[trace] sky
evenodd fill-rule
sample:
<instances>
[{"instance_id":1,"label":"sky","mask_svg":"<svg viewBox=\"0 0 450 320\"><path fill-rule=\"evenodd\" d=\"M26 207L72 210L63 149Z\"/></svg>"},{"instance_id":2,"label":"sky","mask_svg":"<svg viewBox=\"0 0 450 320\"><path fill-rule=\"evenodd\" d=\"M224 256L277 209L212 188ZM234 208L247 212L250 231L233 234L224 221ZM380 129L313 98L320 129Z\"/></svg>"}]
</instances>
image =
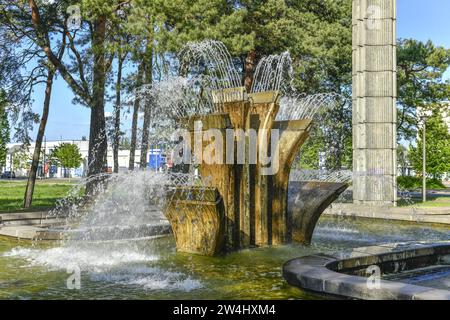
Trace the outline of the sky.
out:
<instances>
[{"instance_id":1,"label":"sky","mask_svg":"<svg viewBox=\"0 0 450 320\"><path fill-rule=\"evenodd\" d=\"M450 0L397 0L397 38L412 38L424 41L431 39L435 45L443 46L450 49ZM90 111L85 107L72 104L73 95L71 91L67 86L62 78L58 76L58 79L54 82L49 117L46 130L46 137L47 141L63 139L64 140L76 140L80 139L84 136L89 137L89 127ZM43 103L43 87L37 87L33 96L34 97L33 110L40 114ZM106 108L106 112L112 112L112 105L107 104ZM34 139L38 125L37 124L31 135ZM450 69L446 74L446 78L450 78ZM130 120L123 121L129 123Z\"/></svg>"}]
</instances>

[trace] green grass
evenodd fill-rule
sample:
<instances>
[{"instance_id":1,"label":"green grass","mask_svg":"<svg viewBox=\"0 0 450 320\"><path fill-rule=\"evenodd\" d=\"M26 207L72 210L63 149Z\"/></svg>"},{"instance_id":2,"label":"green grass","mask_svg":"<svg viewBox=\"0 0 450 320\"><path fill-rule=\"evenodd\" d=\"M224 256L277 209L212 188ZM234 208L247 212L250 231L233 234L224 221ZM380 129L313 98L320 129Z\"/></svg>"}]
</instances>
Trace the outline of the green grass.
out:
<instances>
[{"instance_id":1,"label":"green grass","mask_svg":"<svg viewBox=\"0 0 450 320\"><path fill-rule=\"evenodd\" d=\"M32 211L52 208L58 199L65 197L73 186L75 181L49 179L47 180L37 180L35 187L32 208L26 211ZM27 181L25 180L0 180L0 212L25 211L22 207L24 194Z\"/></svg>"},{"instance_id":2,"label":"green grass","mask_svg":"<svg viewBox=\"0 0 450 320\"><path fill-rule=\"evenodd\" d=\"M428 202L423 203L421 199L414 199L409 202L410 203L406 203L403 201L399 201L398 205L402 207L406 207L410 206L426 208L433 208L446 207L450 208L450 197L439 197L434 199L433 199L426 201Z\"/></svg>"},{"instance_id":3,"label":"green grass","mask_svg":"<svg viewBox=\"0 0 450 320\"><path fill-rule=\"evenodd\" d=\"M440 197L426 202L424 203L419 203L418 206L421 207L450 207L450 197Z\"/></svg>"}]
</instances>

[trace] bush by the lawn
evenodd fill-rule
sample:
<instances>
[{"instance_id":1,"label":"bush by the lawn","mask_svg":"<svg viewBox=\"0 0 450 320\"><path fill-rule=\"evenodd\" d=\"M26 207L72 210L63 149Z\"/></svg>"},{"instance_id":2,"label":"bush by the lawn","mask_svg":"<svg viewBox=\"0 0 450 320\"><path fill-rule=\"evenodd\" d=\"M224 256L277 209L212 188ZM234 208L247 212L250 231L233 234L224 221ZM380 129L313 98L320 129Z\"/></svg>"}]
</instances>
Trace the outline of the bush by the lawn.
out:
<instances>
[{"instance_id":1,"label":"bush by the lawn","mask_svg":"<svg viewBox=\"0 0 450 320\"><path fill-rule=\"evenodd\" d=\"M399 176L401 177L397 177L397 183L399 188L410 190L418 189L422 188L422 178L420 177L408 176ZM439 190L446 189L446 188L440 180L436 179L427 179L427 189Z\"/></svg>"}]
</instances>

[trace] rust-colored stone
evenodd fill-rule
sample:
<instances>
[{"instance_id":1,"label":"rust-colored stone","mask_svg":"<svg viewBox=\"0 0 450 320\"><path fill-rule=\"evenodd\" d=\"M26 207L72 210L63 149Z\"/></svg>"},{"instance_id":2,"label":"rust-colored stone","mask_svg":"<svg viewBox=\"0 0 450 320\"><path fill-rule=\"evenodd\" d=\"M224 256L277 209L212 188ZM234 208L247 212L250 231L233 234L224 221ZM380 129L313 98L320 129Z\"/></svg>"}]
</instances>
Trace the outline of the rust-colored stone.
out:
<instances>
[{"instance_id":1,"label":"rust-colored stone","mask_svg":"<svg viewBox=\"0 0 450 320\"><path fill-rule=\"evenodd\" d=\"M254 211L252 215L254 223L254 244L258 246L270 245L270 231L271 223L270 218L271 214L270 205L269 184L269 177L262 174L262 165L259 156L261 146L269 147L270 136L273 123L279 110L279 98L280 96L278 91L268 91L270 92L253 93L248 96L252 103L250 119L250 128L257 130L257 160L256 165L252 166L252 171L251 173L254 177L254 185L250 188L254 190L253 201L254 205L251 207Z\"/></svg>"},{"instance_id":2,"label":"rust-colored stone","mask_svg":"<svg viewBox=\"0 0 450 320\"><path fill-rule=\"evenodd\" d=\"M289 217L288 225L290 230L289 232L293 241L304 244L310 245L315 226L320 216L327 207L343 192L347 189L348 183L321 182L317 181L291 181L289 187L289 198L288 211Z\"/></svg>"},{"instance_id":3,"label":"rust-colored stone","mask_svg":"<svg viewBox=\"0 0 450 320\"><path fill-rule=\"evenodd\" d=\"M288 242L287 223L288 219L287 214L287 201L289 177L292 163L300 148L307 139L309 130L311 125L311 120L293 120L291 121L277 121L273 124L273 128L279 130L280 134L278 145L276 153L279 157L274 159L278 170L271 178L272 212L272 244L276 245Z\"/></svg>"},{"instance_id":4,"label":"rust-colored stone","mask_svg":"<svg viewBox=\"0 0 450 320\"><path fill-rule=\"evenodd\" d=\"M223 252L225 235L225 211L222 199L216 188L194 187L190 186L188 187L177 187L168 192L168 200L164 212L171 225L176 243L177 251L212 256L219 254Z\"/></svg>"},{"instance_id":5,"label":"rust-colored stone","mask_svg":"<svg viewBox=\"0 0 450 320\"><path fill-rule=\"evenodd\" d=\"M275 91L247 94L244 87L213 91L212 96L217 109L224 113L196 116L179 121L190 130L192 146L204 153L212 141L203 138L209 129L217 129L222 136L222 147L223 154L219 157L220 163L211 163L202 159L196 163L204 186L176 188L172 191L165 212L172 226L177 246L177 250L208 255L255 246L277 245L286 243L292 240L308 243L318 218L325 208L344 190L346 186L327 185L322 183L301 185L299 192L302 203L298 206L293 207L291 202L288 211L288 193L290 169L293 161L300 148L307 138L311 123L310 119L284 121L275 121L279 108L279 92ZM261 151L273 160L270 165L276 170L268 175L267 168L260 157ZM244 163L238 163L238 147L242 141L237 139L245 139ZM245 135L234 135L227 145L227 129L243 130ZM271 141L272 128L279 130L279 141ZM256 130L255 139L250 139L249 129ZM276 154L267 154L266 146ZM278 145L271 148L271 142ZM195 135L202 140L194 139ZM197 126L199 120L202 127Z\"/></svg>"}]
</instances>

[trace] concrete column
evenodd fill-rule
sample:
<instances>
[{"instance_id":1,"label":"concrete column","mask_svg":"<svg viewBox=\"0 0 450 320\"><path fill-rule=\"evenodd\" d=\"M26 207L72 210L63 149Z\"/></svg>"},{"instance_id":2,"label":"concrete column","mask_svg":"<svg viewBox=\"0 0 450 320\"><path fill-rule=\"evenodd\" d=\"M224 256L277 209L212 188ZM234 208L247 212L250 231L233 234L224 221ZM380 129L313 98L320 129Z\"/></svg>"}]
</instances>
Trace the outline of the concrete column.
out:
<instances>
[{"instance_id":1,"label":"concrete column","mask_svg":"<svg viewBox=\"0 0 450 320\"><path fill-rule=\"evenodd\" d=\"M354 202L358 204L379 205L396 205L396 127L397 123L396 100L396 0L353 0L353 104L353 168L354 172L353 189Z\"/></svg>"}]
</instances>

